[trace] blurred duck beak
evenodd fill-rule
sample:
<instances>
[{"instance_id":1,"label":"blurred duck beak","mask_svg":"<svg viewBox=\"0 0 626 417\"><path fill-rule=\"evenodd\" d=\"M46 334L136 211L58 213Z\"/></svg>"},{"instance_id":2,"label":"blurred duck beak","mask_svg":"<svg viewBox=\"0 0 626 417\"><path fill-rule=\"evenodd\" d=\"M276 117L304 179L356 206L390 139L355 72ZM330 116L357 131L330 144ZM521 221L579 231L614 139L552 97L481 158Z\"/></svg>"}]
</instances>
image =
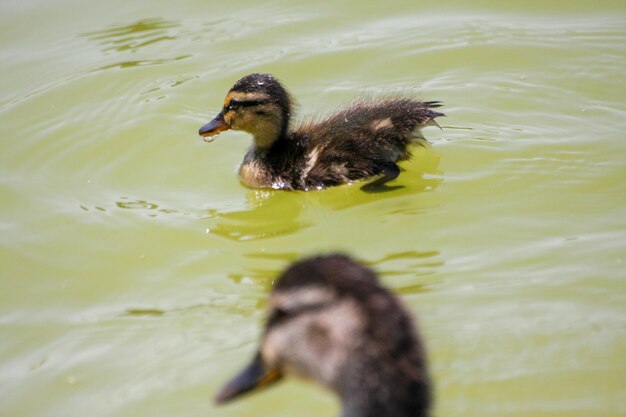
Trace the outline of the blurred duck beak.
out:
<instances>
[{"instance_id":1,"label":"blurred duck beak","mask_svg":"<svg viewBox=\"0 0 626 417\"><path fill-rule=\"evenodd\" d=\"M258 389L262 387L270 386L282 378L282 374L276 369L272 369L268 368L263 364L259 354L257 354L252 362L241 372L223 387L215 397L215 403L221 404L236 398L244 394Z\"/></svg>"},{"instance_id":2,"label":"blurred duck beak","mask_svg":"<svg viewBox=\"0 0 626 417\"><path fill-rule=\"evenodd\" d=\"M230 127L225 121L223 116L223 112L220 112L217 116L209 122L200 128L199 132L200 136L206 137L210 136L214 136L218 134L223 131L230 129Z\"/></svg>"}]
</instances>

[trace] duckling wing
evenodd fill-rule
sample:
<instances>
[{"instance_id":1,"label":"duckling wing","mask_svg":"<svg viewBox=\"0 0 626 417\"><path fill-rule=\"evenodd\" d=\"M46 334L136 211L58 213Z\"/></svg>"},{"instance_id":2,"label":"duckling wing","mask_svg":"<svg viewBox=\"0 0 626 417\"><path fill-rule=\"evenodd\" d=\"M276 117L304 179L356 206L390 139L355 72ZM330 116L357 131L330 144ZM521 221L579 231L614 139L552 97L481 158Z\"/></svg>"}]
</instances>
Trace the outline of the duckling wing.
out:
<instances>
[{"instance_id":1,"label":"duckling wing","mask_svg":"<svg viewBox=\"0 0 626 417\"><path fill-rule=\"evenodd\" d=\"M305 125L298 130L297 134L309 137L304 157L306 162L302 175L303 180L312 183L321 183L324 187L366 178L381 173L393 163L410 158L409 145L421 137L420 128L426 125L442 114L431 109L440 105L436 102L421 102L409 99L390 99L373 103L357 103L341 111L318 123Z\"/></svg>"}]
</instances>

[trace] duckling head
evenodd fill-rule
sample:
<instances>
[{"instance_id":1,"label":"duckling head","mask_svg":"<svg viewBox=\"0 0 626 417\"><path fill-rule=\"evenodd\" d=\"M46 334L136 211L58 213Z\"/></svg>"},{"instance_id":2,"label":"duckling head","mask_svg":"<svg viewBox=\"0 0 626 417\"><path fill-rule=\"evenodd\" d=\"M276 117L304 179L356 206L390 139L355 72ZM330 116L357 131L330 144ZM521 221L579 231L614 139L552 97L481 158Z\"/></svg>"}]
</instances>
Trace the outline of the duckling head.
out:
<instances>
[{"instance_id":1,"label":"duckling head","mask_svg":"<svg viewBox=\"0 0 626 417\"><path fill-rule=\"evenodd\" d=\"M258 350L251 364L220 391L215 400L222 403L263 386L269 386L286 375L293 375L312 380L336 393L342 402L344 417L368 417L373 416L420 417L427 416L430 402L429 381L423 351L409 315L392 294L379 284L375 273L343 255L330 255L308 259L294 264L279 277L269 299L269 315Z\"/></svg>"},{"instance_id":2,"label":"duckling head","mask_svg":"<svg viewBox=\"0 0 626 417\"><path fill-rule=\"evenodd\" d=\"M226 96L222 111L209 122L200 128L199 134L204 137L214 136L225 130L229 129L246 131L254 136L255 146L261 149L268 148L278 139L286 134L290 115L291 98L285 88L272 76L268 74L260 74L256 73L245 76L235 83Z\"/></svg>"}]
</instances>

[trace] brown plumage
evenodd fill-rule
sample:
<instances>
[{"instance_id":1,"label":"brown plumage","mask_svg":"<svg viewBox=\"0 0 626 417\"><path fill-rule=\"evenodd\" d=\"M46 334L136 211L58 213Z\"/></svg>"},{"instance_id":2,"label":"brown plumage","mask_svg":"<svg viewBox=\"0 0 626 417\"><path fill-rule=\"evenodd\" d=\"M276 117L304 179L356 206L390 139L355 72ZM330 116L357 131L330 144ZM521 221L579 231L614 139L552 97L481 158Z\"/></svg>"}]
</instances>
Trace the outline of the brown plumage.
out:
<instances>
[{"instance_id":1,"label":"brown plumage","mask_svg":"<svg viewBox=\"0 0 626 417\"><path fill-rule=\"evenodd\" d=\"M318 122L309 122L291 130L289 124L291 113L291 100L286 90L275 78L267 74L252 74L239 79L227 94L222 111L211 121L202 127L199 132L203 137L212 137L227 129L241 130L251 133L254 137L253 145L246 155L239 171L242 182L249 187L294 190L318 189L364 179L382 174L371 186L378 186L398 177L400 170L396 162L408 159L410 155L409 145L416 143L425 143L420 129L430 124L436 125L434 118L444 115L432 109L441 106L437 101L418 101L407 98L387 98L377 101L358 102Z\"/></svg>"},{"instance_id":2,"label":"brown plumage","mask_svg":"<svg viewBox=\"0 0 626 417\"><path fill-rule=\"evenodd\" d=\"M215 398L219 404L263 386L269 385L289 374L311 379L338 394L342 404L342 417L428 417L431 400L429 378L424 351L410 316L395 296L380 285L374 272L343 255L328 255L303 260L289 267L278 279L269 298L269 314L258 351L250 365L223 388Z\"/></svg>"}]
</instances>

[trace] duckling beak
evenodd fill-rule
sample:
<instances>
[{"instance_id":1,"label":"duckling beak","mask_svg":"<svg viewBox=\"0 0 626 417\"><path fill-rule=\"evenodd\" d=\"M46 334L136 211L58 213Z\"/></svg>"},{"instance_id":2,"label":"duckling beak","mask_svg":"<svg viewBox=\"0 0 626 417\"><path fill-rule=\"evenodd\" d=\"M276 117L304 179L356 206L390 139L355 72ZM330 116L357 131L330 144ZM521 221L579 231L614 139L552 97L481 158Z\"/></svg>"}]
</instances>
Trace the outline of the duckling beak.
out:
<instances>
[{"instance_id":1,"label":"duckling beak","mask_svg":"<svg viewBox=\"0 0 626 417\"><path fill-rule=\"evenodd\" d=\"M223 112L221 112L209 122L201 127L199 130L199 135L205 137L210 136L214 136L218 134L223 131L230 129L230 125L227 124L224 119Z\"/></svg>"},{"instance_id":2,"label":"duckling beak","mask_svg":"<svg viewBox=\"0 0 626 417\"><path fill-rule=\"evenodd\" d=\"M265 367L259 354L257 354L252 362L242 371L222 388L215 397L215 403L221 404L236 398L246 393L257 389L263 387L269 386L278 381L282 378L282 374L278 369Z\"/></svg>"}]
</instances>

